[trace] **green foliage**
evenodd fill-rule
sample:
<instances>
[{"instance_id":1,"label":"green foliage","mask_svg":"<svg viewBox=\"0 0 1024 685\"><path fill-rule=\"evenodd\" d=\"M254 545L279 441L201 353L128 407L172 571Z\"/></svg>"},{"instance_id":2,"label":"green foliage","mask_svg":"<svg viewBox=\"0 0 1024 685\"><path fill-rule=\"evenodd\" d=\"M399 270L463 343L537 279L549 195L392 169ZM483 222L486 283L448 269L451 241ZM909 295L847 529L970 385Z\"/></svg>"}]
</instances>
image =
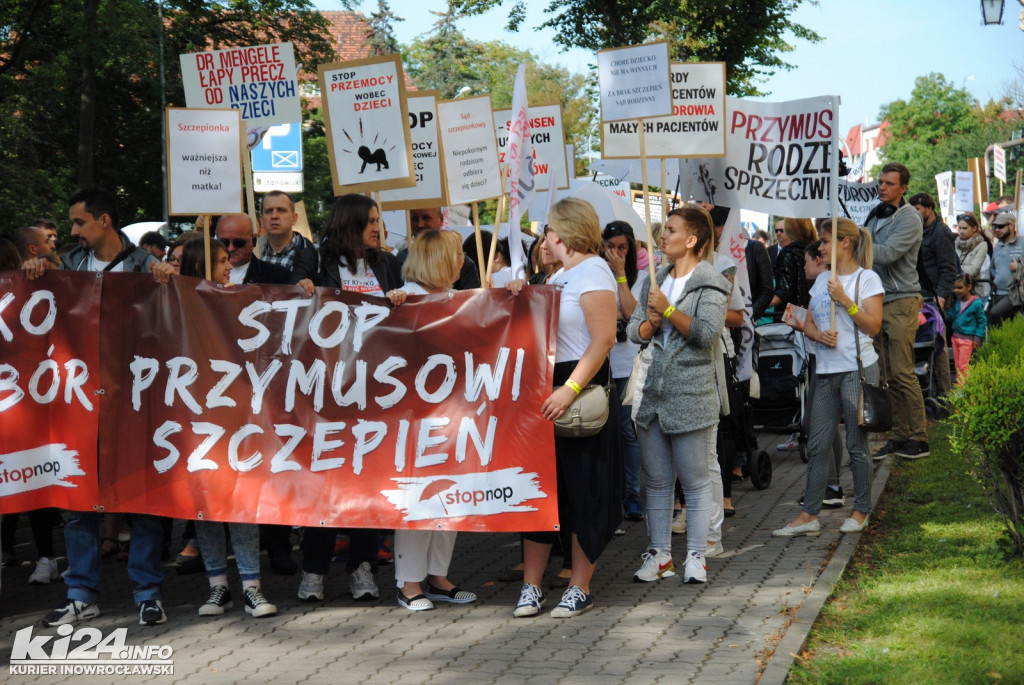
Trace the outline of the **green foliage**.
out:
<instances>
[{"instance_id":1,"label":"green foliage","mask_svg":"<svg viewBox=\"0 0 1024 685\"><path fill-rule=\"evenodd\" d=\"M962 385L951 397L953 413L950 419L952 427L951 446L968 460L972 474L983 486L994 508L1003 518L1009 537L1009 551L1015 556L1024 558L1024 391L1024 350L1020 345L1024 331L1024 319L1017 317L994 329Z\"/></svg>"},{"instance_id":2,"label":"green foliage","mask_svg":"<svg viewBox=\"0 0 1024 685\"><path fill-rule=\"evenodd\" d=\"M316 64L334 59L323 16L313 11L310 0L236 0L221 4L189 0L96 0L56 3L39 0L0 0L0 175L8 182L0 192L0 210L15 223L26 223L43 214L60 220L67 214L64 200L89 179L118 193L124 223L161 217L163 201L160 140L163 123L160 71L162 35L165 82L163 93L167 106L185 106L178 54L239 45L292 41L296 48L296 60L314 72ZM91 31L83 24L83 6L96 6L96 29ZM95 122L82 126L80 112L85 101L94 112Z\"/></svg>"},{"instance_id":3,"label":"green foliage","mask_svg":"<svg viewBox=\"0 0 1024 685\"><path fill-rule=\"evenodd\" d=\"M822 40L819 35L789 18L804 0L753 0L725 5L717 0L655 0L639 3L609 2L605 0L552 0L545 11L551 17L541 25L556 30L555 42L564 48L578 47L593 50L637 44L653 39L669 40L671 57L677 61L721 61L726 63L728 94L742 97L768 95L758 87L776 70L794 68L780 57L793 50L789 37L815 42ZM458 10L470 14L479 14L501 5L505 0L452 0ZM518 30L524 17L525 0L515 0L510 13L509 30Z\"/></svg>"},{"instance_id":4,"label":"green foliage","mask_svg":"<svg viewBox=\"0 0 1024 685\"><path fill-rule=\"evenodd\" d=\"M875 683L889 685L919 685L923 683L955 683L1024 682L1024 666L1018 646L1024 642L1024 626L1019 619L1020 606L1024 605L1024 562L1002 558L997 544L1003 527L997 515L989 509L983 488L967 474L962 456L947 443L950 426L942 423L930 431L931 456L923 461L895 462L884 493L872 513L872 524L812 631L805 651L786 681L798 685L829 683Z\"/></svg>"},{"instance_id":5,"label":"green foliage","mask_svg":"<svg viewBox=\"0 0 1024 685\"><path fill-rule=\"evenodd\" d=\"M367 37L371 55L386 55L398 53L400 46L394 34L393 23L405 20L392 13L386 0L378 0L378 10L371 14L368 22L370 27Z\"/></svg>"},{"instance_id":6,"label":"green foliage","mask_svg":"<svg viewBox=\"0 0 1024 685\"><path fill-rule=\"evenodd\" d=\"M890 102L881 108L879 118L890 123L890 132L881 154L883 163L892 161L904 163L912 171L908 196L918 192L935 193L934 175L944 171L966 169L968 158L983 156L988 145L1008 139L1014 124L1001 116L1009 101L990 102L985 108L979 107L967 90L957 87L941 74L933 73L917 78L909 99ZM1008 164L1008 178L1015 170L1016 166Z\"/></svg>"},{"instance_id":7,"label":"green foliage","mask_svg":"<svg viewBox=\"0 0 1024 685\"><path fill-rule=\"evenodd\" d=\"M500 41L478 42L468 40L454 27L439 26L438 31L424 39L414 41L404 52L404 63L410 76L419 88L440 90L444 99L455 97L463 86L470 86L475 94L490 94L494 110L510 109L517 67L525 63L528 100L531 105L561 104L566 142L573 144L580 158L578 173L586 172L582 158L586 148L587 136L596 118L593 102L588 93L589 82L584 76L571 73L565 68L541 63L535 54ZM458 61L451 57L458 54ZM451 42L446 49L445 41ZM444 66L446 59L451 64Z\"/></svg>"}]
</instances>

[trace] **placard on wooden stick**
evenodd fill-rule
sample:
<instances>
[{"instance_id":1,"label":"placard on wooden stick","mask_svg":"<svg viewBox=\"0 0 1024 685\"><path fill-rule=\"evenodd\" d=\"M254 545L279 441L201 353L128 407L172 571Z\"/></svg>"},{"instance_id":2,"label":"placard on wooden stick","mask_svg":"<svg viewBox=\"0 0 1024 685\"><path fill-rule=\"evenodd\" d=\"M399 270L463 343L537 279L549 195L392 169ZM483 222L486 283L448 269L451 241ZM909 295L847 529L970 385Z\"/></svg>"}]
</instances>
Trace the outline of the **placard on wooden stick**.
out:
<instances>
[{"instance_id":1,"label":"placard on wooden stick","mask_svg":"<svg viewBox=\"0 0 1024 685\"><path fill-rule=\"evenodd\" d=\"M408 110L402 65L398 54L319 66L319 73L333 185L335 195L357 192L362 193L415 186L411 136L407 123Z\"/></svg>"},{"instance_id":2,"label":"placard on wooden stick","mask_svg":"<svg viewBox=\"0 0 1024 685\"><path fill-rule=\"evenodd\" d=\"M498 151L490 97L485 95L442 102L437 105L449 203L454 205L470 203L499 197L502 193Z\"/></svg>"},{"instance_id":3,"label":"placard on wooden stick","mask_svg":"<svg viewBox=\"0 0 1024 685\"><path fill-rule=\"evenodd\" d=\"M447 187L444 181L443 156L436 107L439 95L438 91L415 91L407 95L408 116L407 120L410 131L415 179L415 185L411 187L381 191L380 196L382 210L442 207L448 204Z\"/></svg>"},{"instance_id":4,"label":"placard on wooden stick","mask_svg":"<svg viewBox=\"0 0 1024 685\"><path fill-rule=\"evenodd\" d=\"M166 112L167 145L168 206L170 215L193 215L239 213L243 211L241 170L242 166L244 131L239 111L235 109L202 109L168 108Z\"/></svg>"},{"instance_id":5,"label":"placard on wooden stick","mask_svg":"<svg viewBox=\"0 0 1024 685\"><path fill-rule=\"evenodd\" d=\"M602 121L614 121L672 114L672 102L670 80L669 44L662 41L638 45L602 50L597 53L598 61L601 116Z\"/></svg>"},{"instance_id":6,"label":"placard on wooden stick","mask_svg":"<svg viewBox=\"0 0 1024 685\"><path fill-rule=\"evenodd\" d=\"M708 63L671 63L672 115L645 119L645 139L647 156L664 158L683 157L720 157L726 154L725 64L720 62ZM601 128L601 155L603 159L640 158L638 120L626 121L603 121Z\"/></svg>"},{"instance_id":7,"label":"placard on wooden stick","mask_svg":"<svg viewBox=\"0 0 1024 685\"><path fill-rule=\"evenodd\" d=\"M531 143L534 153L533 173L537 190L547 189L550 184L548 175L554 173L556 188L565 189L569 187L568 161L564 139L563 117L561 105L528 106L528 115L530 122ZM494 111L494 118L499 150L503 150L506 146L508 126L513 110ZM509 166L503 158L504 153L499 151L499 160L503 174L508 178L509 174Z\"/></svg>"}]
</instances>

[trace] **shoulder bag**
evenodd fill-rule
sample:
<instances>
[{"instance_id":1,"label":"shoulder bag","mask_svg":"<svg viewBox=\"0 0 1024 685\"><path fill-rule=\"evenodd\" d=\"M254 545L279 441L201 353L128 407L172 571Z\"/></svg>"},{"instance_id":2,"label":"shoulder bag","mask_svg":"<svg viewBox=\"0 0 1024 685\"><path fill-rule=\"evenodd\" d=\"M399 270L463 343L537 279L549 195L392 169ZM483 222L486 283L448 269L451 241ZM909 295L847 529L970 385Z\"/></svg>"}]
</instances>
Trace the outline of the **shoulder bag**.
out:
<instances>
[{"instance_id":1,"label":"shoulder bag","mask_svg":"<svg viewBox=\"0 0 1024 685\"><path fill-rule=\"evenodd\" d=\"M859 340L859 331L855 322L853 323L857 362L860 385L857 413L858 419L858 426L872 432L885 432L892 429L892 414L891 403L888 390L885 386L877 386L867 382L862 363L861 350ZM859 305L859 287L861 274L858 274L855 289L854 303Z\"/></svg>"}]
</instances>

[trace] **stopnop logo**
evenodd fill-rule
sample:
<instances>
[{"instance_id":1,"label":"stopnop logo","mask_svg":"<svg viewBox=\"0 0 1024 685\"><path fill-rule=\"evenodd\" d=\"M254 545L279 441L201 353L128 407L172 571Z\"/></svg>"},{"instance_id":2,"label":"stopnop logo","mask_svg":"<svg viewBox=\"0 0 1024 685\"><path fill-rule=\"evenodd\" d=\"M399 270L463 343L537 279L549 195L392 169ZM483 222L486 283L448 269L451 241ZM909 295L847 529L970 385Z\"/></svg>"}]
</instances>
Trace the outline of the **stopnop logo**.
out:
<instances>
[{"instance_id":1,"label":"stopnop logo","mask_svg":"<svg viewBox=\"0 0 1024 685\"><path fill-rule=\"evenodd\" d=\"M399 489L381 491L392 505L403 511L405 521L533 511L537 510L527 500L546 498L547 494L541 491L537 473L524 473L521 466L489 472L414 478L393 478Z\"/></svg>"},{"instance_id":2,"label":"stopnop logo","mask_svg":"<svg viewBox=\"0 0 1024 685\"><path fill-rule=\"evenodd\" d=\"M57 637L46 635L34 635L32 626L16 632L10 663L10 675L173 675L172 647L164 645L126 645L127 628L114 629L106 636L97 628L87 627L76 629L70 625L60 625L57 629Z\"/></svg>"}]
</instances>

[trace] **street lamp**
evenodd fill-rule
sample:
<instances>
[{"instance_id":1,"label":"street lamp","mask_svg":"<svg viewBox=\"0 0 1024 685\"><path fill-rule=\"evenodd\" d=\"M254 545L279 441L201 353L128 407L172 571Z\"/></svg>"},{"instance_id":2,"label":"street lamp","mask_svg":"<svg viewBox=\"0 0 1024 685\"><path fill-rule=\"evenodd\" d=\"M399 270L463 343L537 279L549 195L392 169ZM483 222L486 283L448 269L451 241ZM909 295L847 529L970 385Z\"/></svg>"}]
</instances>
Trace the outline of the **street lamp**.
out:
<instances>
[{"instance_id":1,"label":"street lamp","mask_svg":"<svg viewBox=\"0 0 1024 685\"><path fill-rule=\"evenodd\" d=\"M1003 23L1001 22L1004 6L1004 0L981 0L981 6L984 25L997 25Z\"/></svg>"}]
</instances>

